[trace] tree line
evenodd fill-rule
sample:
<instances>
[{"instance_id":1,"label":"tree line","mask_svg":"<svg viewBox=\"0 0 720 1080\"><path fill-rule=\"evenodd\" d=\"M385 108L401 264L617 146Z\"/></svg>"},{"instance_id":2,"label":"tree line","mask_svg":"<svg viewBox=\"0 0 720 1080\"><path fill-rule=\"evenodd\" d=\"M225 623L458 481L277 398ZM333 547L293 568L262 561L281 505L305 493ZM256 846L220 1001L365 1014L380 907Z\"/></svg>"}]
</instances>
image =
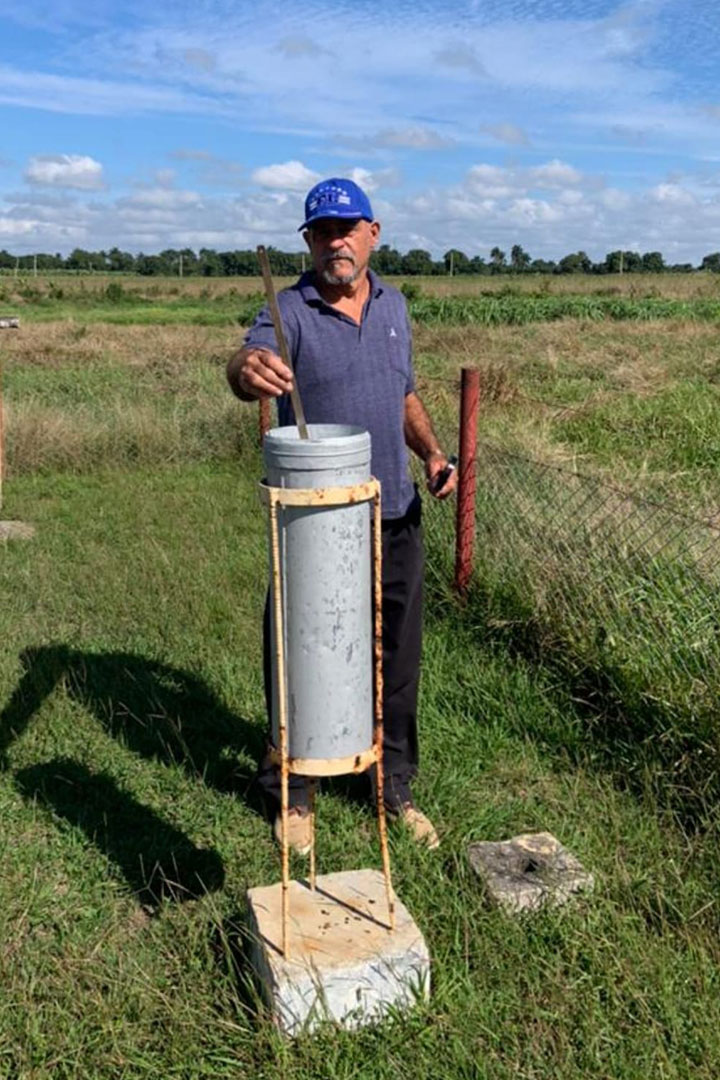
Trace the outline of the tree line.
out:
<instances>
[{"instance_id":1,"label":"tree line","mask_svg":"<svg viewBox=\"0 0 720 1080\"><path fill-rule=\"evenodd\" d=\"M449 249L439 261L424 249L412 249L404 254L384 243L371 256L371 268L384 275L491 275L507 273L558 274L582 273L586 274L688 272L698 269L720 273L720 251L705 255L697 267L690 263L667 264L661 252L612 251L600 262L595 262L583 251L568 254L559 260L533 259L519 243L512 246L509 255L497 246L492 248L487 259L479 255L470 256L458 249ZM76 248L69 255L38 253L17 256L0 249L0 272L102 272L135 273L147 276L167 275L217 277L228 276L255 276L259 273L255 250L216 251L202 247L197 253L190 249L167 249L157 254L131 253L114 247L107 251L92 251ZM269 246L268 251L272 272L277 275L294 276L310 265L305 253L288 253Z\"/></svg>"}]
</instances>

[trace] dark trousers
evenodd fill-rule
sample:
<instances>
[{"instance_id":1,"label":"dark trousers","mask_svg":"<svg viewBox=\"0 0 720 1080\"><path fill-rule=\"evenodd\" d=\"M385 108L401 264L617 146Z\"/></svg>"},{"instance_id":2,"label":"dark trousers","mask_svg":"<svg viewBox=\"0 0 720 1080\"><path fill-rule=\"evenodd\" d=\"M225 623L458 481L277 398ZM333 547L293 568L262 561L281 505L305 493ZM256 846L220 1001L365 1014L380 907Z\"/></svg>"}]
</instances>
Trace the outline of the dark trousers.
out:
<instances>
[{"instance_id":1,"label":"dark trousers","mask_svg":"<svg viewBox=\"0 0 720 1080\"><path fill-rule=\"evenodd\" d=\"M407 516L382 522L383 654L383 703L384 725L383 753L386 803L391 806L410 799L410 783L418 768L417 708L422 637L422 608L424 561L420 500L417 496ZM269 619L269 601L266 601L263 630L265 694L268 718L271 714L271 649ZM266 795L280 803L280 779L278 770L266 757L261 764L258 775L259 782ZM305 801L305 779L292 773L289 779L291 805Z\"/></svg>"}]
</instances>

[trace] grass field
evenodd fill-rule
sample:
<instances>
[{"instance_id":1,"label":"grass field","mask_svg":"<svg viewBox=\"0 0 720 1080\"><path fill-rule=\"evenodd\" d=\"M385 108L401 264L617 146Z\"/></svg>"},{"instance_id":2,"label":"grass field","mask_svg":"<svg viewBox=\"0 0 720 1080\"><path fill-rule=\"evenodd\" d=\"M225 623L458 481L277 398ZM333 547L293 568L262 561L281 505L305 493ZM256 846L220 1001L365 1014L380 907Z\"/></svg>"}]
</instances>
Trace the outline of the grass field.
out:
<instances>
[{"instance_id":1,"label":"grass field","mask_svg":"<svg viewBox=\"0 0 720 1080\"><path fill-rule=\"evenodd\" d=\"M279 863L252 779L264 735L259 626L265 579L264 525L254 488L260 473L256 410L234 403L224 385L223 362L239 335L234 326L82 325L70 300L66 318L37 322L30 299L23 329L2 335L9 466L2 516L34 522L36 540L0 549L0 734L3 873L0 877L0 1076L11 1078L398 1078L715 1078L720 1067L720 943L717 804L710 744L697 742L689 713L676 738L660 737L645 703L603 692L602 675L536 647L532 621L502 623L481 578L464 605L449 590L451 510L437 507L429 516L429 588L421 719L423 765L417 795L443 834L440 853L417 852L398 830L390 838L396 888L425 933L433 959L433 999L411 1016L352 1036L333 1030L287 1045L257 1016L244 962L242 909L245 889L278 879ZM480 435L491 443L680 503L690 513L710 517L717 505L717 344L713 326L696 322L598 323L566 321L513 327L416 327L417 369L448 444L453 440L456 373L464 363L481 366L485 391ZM568 911L516 922L487 907L465 860L466 842L539 829L553 830L597 874L596 894ZM361 781L327 785L319 804L319 870L379 864L373 819Z\"/></svg>"}]
</instances>

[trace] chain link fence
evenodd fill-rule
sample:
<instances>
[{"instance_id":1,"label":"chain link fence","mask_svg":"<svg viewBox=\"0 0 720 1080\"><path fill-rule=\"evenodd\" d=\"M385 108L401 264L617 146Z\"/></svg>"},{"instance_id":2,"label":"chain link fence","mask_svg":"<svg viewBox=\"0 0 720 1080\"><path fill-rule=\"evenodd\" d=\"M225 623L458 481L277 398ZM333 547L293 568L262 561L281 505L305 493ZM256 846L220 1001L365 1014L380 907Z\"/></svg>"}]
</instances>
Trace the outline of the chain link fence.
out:
<instances>
[{"instance_id":1,"label":"chain link fence","mask_svg":"<svg viewBox=\"0 0 720 1080\"><path fill-rule=\"evenodd\" d=\"M480 440L475 463L477 480L474 522L474 566L469 601L474 613L480 604L485 631L516 647L541 653L586 691L598 713L611 708L636 723L642 713L646 737L663 739L670 754L688 737L717 777L720 685L720 527L711 522L694 519L667 502L630 494L598 478L524 456L500 445ZM426 500L426 527L432 572L442 577L452 574L456 524L454 512ZM459 385L442 380L426 380L425 395L435 419L437 433L448 452L458 446Z\"/></svg>"}]
</instances>

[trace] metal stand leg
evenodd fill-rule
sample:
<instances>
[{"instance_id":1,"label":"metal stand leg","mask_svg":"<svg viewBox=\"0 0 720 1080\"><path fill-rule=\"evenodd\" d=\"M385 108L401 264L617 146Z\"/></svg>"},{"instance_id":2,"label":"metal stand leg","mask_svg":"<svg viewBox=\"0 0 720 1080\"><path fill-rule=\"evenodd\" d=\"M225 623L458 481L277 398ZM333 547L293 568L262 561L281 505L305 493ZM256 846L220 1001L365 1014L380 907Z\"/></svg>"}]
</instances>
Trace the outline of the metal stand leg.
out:
<instances>
[{"instance_id":1,"label":"metal stand leg","mask_svg":"<svg viewBox=\"0 0 720 1080\"><path fill-rule=\"evenodd\" d=\"M282 876L282 946L284 958L289 959L288 925L289 921L289 839L288 822L289 800L289 770L287 733L284 640L278 523L277 518L277 499L270 497L270 523L272 566L272 586L274 609L275 648L279 737L281 761L281 802Z\"/></svg>"},{"instance_id":2,"label":"metal stand leg","mask_svg":"<svg viewBox=\"0 0 720 1080\"><path fill-rule=\"evenodd\" d=\"M383 728L383 688L382 607L382 546L380 496L378 492L374 498L373 527L373 565L375 617L374 628L375 682L375 714L374 739L376 762L376 784L378 823L383 869L388 907L389 928L392 932L395 928L395 915L387 837L386 818L384 799Z\"/></svg>"},{"instance_id":3,"label":"metal stand leg","mask_svg":"<svg viewBox=\"0 0 720 1080\"><path fill-rule=\"evenodd\" d=\"M309 817L311 833L310 848L309 856L310 860L310 887L313 892L316 888L316 860L315 837L315 808L317 783L314 779L309 781L308 788L309 810Z\"/></svg>"}]
</instances>

